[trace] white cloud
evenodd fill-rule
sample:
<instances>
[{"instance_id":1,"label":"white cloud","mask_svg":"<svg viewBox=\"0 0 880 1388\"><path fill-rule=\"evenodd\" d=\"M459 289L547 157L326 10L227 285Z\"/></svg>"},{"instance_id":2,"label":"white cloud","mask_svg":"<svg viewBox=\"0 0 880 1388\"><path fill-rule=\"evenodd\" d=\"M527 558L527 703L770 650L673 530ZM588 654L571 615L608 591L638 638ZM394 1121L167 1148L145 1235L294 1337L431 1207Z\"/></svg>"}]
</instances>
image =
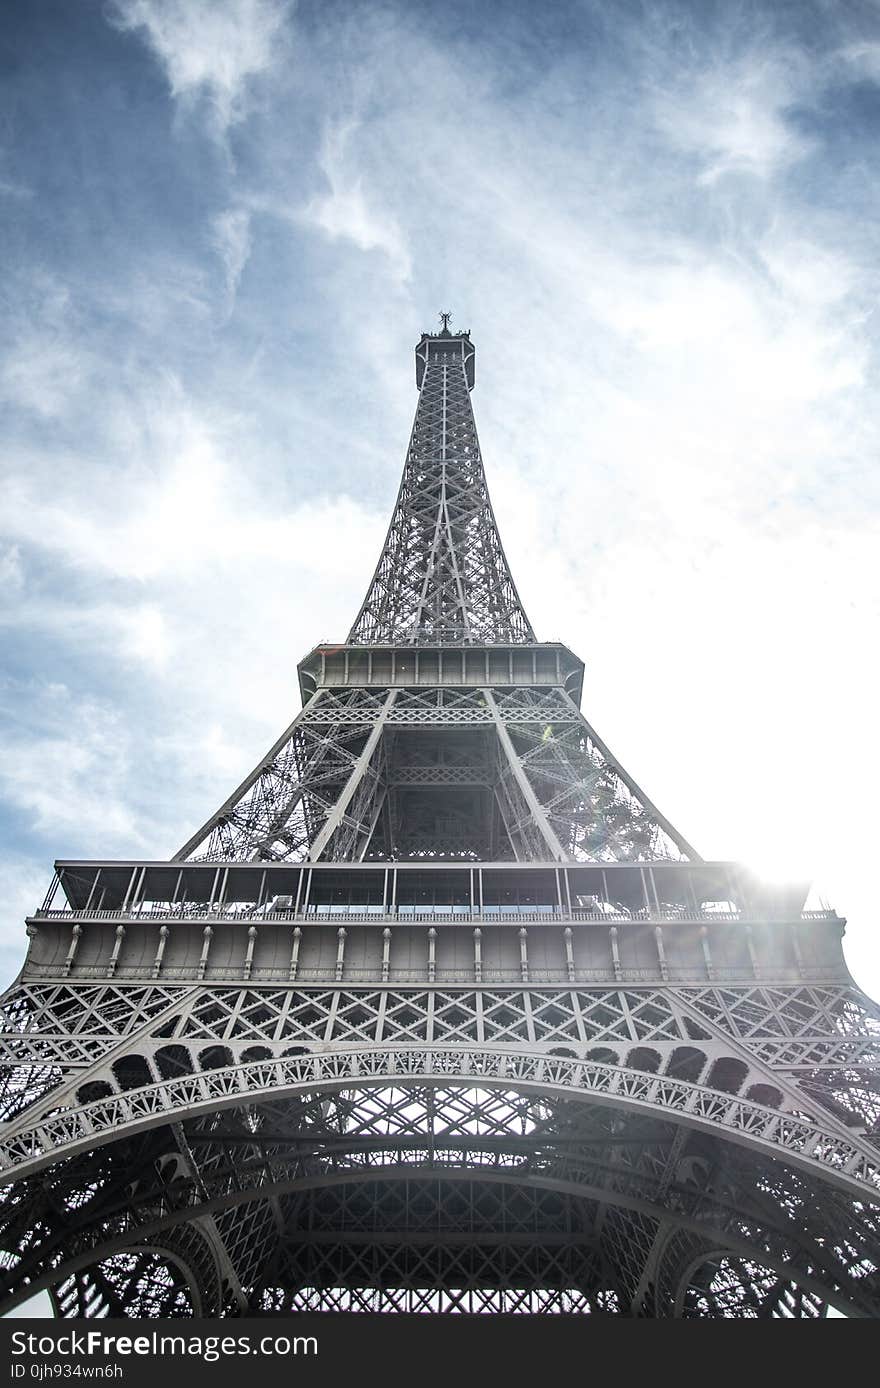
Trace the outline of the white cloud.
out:
<instances>
[{"instance_id":1,"label":"white cloud","mask_svg":"<svg viewBox=\"0 0 880 1388\"><path fill-rule=\"evenodd\" d=\"M856 262L843 249L812 242L802 235L777 228L764 237L760 245L760 256L781 291L806 310L824 311L858 293L865 280L865 267Z\"/></svg>"},{"instance_id":2,"label":"white cloud","mask_svg":"<svg viewBox=\"0 0 880 1388\"><path fill-rule=\"evenodd\" d=\"M666 375L677 361L683 367L676 385L682 403L686 400L692 427L709 406L716 423L719 411L736 414L741 430L744 411L769 423L787 413L862 383L868 351L857 319L826 313L846 291L839 283L826 285L825 303L813 283L824 261L820 253L812 267L788 254L775 255L772 262L777 278L777 293L767 292L749 269L690 254L682 265L664 259L649 266L611 265L605 278L591 288L589 296L594 313L605 325L647 357L664 363Z\"/></svg>"},{"instance_id":3,"label":"white cloud","mask_svg":"<svg viewBox=\"0 0 880 1388\"><path fill-rule=\"evenodd\" d=\"M880 81L880 42L875 40L869 41L862 40L844 45L835 56L840 60L844 67L848 67L859 76L874 81Z\"/></svg>"},{"instance_id":4,"label":"white cloud","mask_svg":"<svg viewBox=\"0 0 880 1388\"><path fill-rule=\"evenodd\" d=\"M379 250L389 258L395 278L403 282L411 275L411 256L396 218L378 205L379 188L364 189L365 177L349 147L358 127L354 123L328 126L319 162L331 190L312 199L302 213L304 220L316 226L332 239L350 241L361 251Z\"/></svg>"},{"instance_id":5,"label":"white cloud","mask_svg":"<svg viewBox=\"0 0 880 1388\"><path fill-rule=\"evenodd\" d=\"M51 339L36 333L21 336L0 368L0 393L6 400L45 418L58 417L77 394L83 383L85 355L77 347Z\"/></svg>"},{"instance_id":6,"label":"white cloud","mask_svg":"<svg viewBox=\"0 0 880 1388\"><path fill-rule=\"evenodd\" d=\"M50 861L39 869L32 863L6 853L0 863L0 901L2 908L0 915L0 988L4 988L18 972L23 962L28 943L24 925L25 918L37 909L45 896L52 874Z\"/></svg>"},{"instance_id":7,"label":"white cloud","mask_svg":"<svg viewBox=\"0 0 880 1388\"><path fill-rule=\"evenodd\" d=\"M187 104L206 96L221 132L246 115L248 91L255 79L268 72L277 60L291 6L290 0L209 0L209 4L189 0L113 0L112 18L121 29L140 31L164 69L173 96Z\"/></svg>"},{"instance_id":8,"label":"white cloud","mask_svg":"<svg viewBox=\"0 0 880 1388\"><path fill-rule=\"evenodd\" d=\"M116 711L89 698L78 698L64 685L34 679L24 692L7 679L0 688L0 709L10 722L0 774L0 792L24 819L29 828L55 837L59 842L90 835L105 837L108 843L133 845L143 841L126 800L131 732ZM27 718L22 717L21 706L27 707Z\"/></svg>"},{"instance_id":9,"label":"white cloud","mask_svg":"<svg viewBox=\"0 0 880 1388\"><path fill-rule=\"evenodd\" d=\"M85 645L111 643L115 662L133 666L146 666L156 675L165 668L173 652L174 645L163 610L155 602L139 602L129 594L114 603L103 601L88 603L64 593L34 596L27 594L24 568L15 545L0 560L0 628L8 635L40 632L44 638L81 642ZM4 565L4 557L12 562ZM12 570L8 578L5 570Z\"/></svg>"},{"instance_id":10,"label":"white cloud","mask_svg":"<svg viewBox=\"0 0 880 1388\"><path fill-rule=\"evenodd\" d=\"M25 469L13 469L0 487L3 517L0 532L52 553L81 570L177 592L182 581L202 585L211 569L239 575L236 584L240 594L243 568L256 571L268 561L279 574L285 567L329 579L339 569L340 557L325 541L328 532L344 541L344 555L362 557L366 582L366 550L360 535L368 518L360 505L348 497L305 499L289 510L265 505L258 475L251 480L222 442L222 412L213 421L182 398L174 384L155 401L152 429L141 445L151 451L124 477L119 477L113 493L97 492L73 506L64 490L50 497ZM140 630L157 632L160 621L156 608L137 602Z\"/></svg>"},{"instance_id":11,"label":"white cloud","mask_svg":"<svg viewBox=\"0 0 880 1388\"><path fill-rule=\"evenodd\" d=\"M6 179L0 178L0 196L8 197L17 200L26 200L30 199L35 195L32 189L23 184Z\"/></svg>"},{"instance_id":12,"label":"white cloud","mask_svg":"<svg viewBox=\"0 0 880 1388\"><path fill-rule=\"evenodd\" d=\"M167 665L171 652L171 643L165 614L157 604L150 602L133 607L121 609L116 615L121 639L121 655L148 665L154 670L161 670Z\"/></svg>"},{"instance_id":13,"label":"white cloud","mask_svg":"<svg viewBox=\"0 0 880 1388\"><path fill-rule=\"evenodd\" d=\"M24 584L24 574L20 552L18 546L13 545L5 546L0 544L0 594L20 590Z\"/></svg>"},{"instance_id":14,"label":"white cloud","mask_svg":"<svg viewBox=\"0 0 880 1388\"><path fill-rule=\"evenodd\" d=\"M663 132L680 148L697 156L704 163L698 180L709 186L728 173L748 174L766 180L782 168L807 156L812 143L794 127L788 114L799 95L804 72L803 60L792 54L760 56L757 50L731 63L718 64L697 74L685 68L685 80L657 100L657 120Z\"/></svg>"},{"instance_id":15,"label":"white cloud","mask_svg":"<svg viewBox=\"0 0 880 1388\"><path fill-rule=\"evenodd\" d=\"M92 366L92 355L78 333L78 324L70 290L59 278L39 268L17 281L14 273L10 278L16 292L13 298L14 307L8 316L6 348L0 356L0 399L45 419L60 417L86 386Z\"/></svg>"},{"instance_id":16,"label":"white cloud","mask_svg":"<svg viewBox=\"0 0 880 1388\"><path fill-rule=\"evenodd\" d=\"M162 368L167 350L163 339L171 333L184 334L194 339L207 332L216 319L217 277L215 264L188 259L178 252L174 254L145 254L126 268L126 274L89 286L89 296L100 312L110 315L126 326L140 346L153 338L149 358Z\"/></svg>"},{"instance_id":17,"label":"white cloud","mask_svg":"<svg viewBox=\"0 0 880 1388\"><path fill-rule=\"evenodd\" d=\"M112 852L114 843L168 853L223 799L299 707L295 662L320 639L339 639L353 619L356 601L351 587L366 588L386 519L348 497L307 496L288 505L267 505L261 467L251 477L227 441L229 419L221 410L205 415L170 381L154 396L152 383L140 382L145 396L130 401L132 411L150 410L150 430L131 438L127 469L116 469L113 487L86 487L75 471L59 477L53 494L43 484L43 460L10 458L9 478L0 483L0 534L34 558L34 568L68 578L20 592L0 620L8 635L37 635L51 650L106 652L116 675L135 665L147 701L162 700L163 714L152 704L155 723L137 729L138 754L127 739L134 736L119 688L102 693L108 715L98 714L95 699L64 694L75 707L62 719L55 714L60 694L32 700L34 725L70 722L69 734L43 738L21 732L15 752L0 775L0 789L39 834L64 837L75 819L80 839L93 839L95 853ZM110 740L96 787L95 767L102 727ZM100 689L99 661L89 685ZM98 812L104 797L108 807L105 821Z\"/></svg>"},{"instance_id":18,"label":"white cloud","mask_svg":"<svg viewBox=\"0 0 880 1388\"><path fill-rule=\"evenodd\" d=\"M212 225L212 241L224 268L227 295L230 301L234 300L242 273L250 255L252 244L251 235L250 214L245 208L230 208L214 218Z\"/></svg>"}]
</instances>

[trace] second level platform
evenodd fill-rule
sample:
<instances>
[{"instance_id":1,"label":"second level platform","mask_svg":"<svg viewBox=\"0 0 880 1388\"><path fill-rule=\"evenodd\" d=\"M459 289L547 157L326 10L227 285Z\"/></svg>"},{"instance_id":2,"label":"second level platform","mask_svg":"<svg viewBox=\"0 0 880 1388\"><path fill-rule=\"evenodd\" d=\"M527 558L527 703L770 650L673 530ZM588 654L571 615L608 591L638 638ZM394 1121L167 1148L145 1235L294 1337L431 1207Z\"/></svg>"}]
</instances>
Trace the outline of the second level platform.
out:
<instances>
[{"instance_id":1,"label":"second level platform","mask_svg":"<svg viewBox=\"0 0 880 1388\"><path fill-rule=\"evenodd\" d=\"M579 707L582 692L584 665L566 646L558 643L539 643L528 645L390 646L335 645L326 643L316 646L298 665L300 688L304 704L319 688L369 687L374 688L479 688L491 686L564 688Z\"/></svg>"}]
</instances>

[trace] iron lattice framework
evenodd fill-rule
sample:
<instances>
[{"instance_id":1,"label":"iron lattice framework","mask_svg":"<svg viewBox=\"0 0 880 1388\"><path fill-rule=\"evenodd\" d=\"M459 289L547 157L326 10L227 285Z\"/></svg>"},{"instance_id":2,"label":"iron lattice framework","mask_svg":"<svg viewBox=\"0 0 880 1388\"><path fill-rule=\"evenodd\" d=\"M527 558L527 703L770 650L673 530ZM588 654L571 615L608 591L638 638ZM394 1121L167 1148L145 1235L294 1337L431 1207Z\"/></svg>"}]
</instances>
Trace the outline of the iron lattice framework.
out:
<instances>
[{"instance_id":1,"label":"iron lattice framework","mask_svg":"<svg viewBox=\"0 0 880 1388\"><path fill-rule=\"evenodd\" d=\"M564 646L536 642L511 577L489 501L470 400L475 349L444 323L415 349L419 401L398 500L376 572L346 644L315 648L298 667L304 708L220 810L168 862L60 862L44 904L28 919L29 953L20 978L2 1000L1 1260L8 1307L48 1287L59 1315L189 1316L324 1311L794 1317L876 1315L880 1301L880 1016L847 975L840 944L844 922L832 911L804 911L806 887L769 888L737 864L705 863L645 795L579 712L583 665Z\"/></svg>"},{"instance_id":2,"label":"iron lattice framework","mask_svg":"<svg viewBox=\"0 0 880 1388\"><path fill-rule=\"evenodd\" d=\"M487 489L470 397L474 373L474 351L467 333L452 336L447 329L435 339L424 338L417 349L417 382L420 394L401 485L385 544L369 590L348 639L354 645L412 644L435 645L534 643L535 637L518 596L499 537Z\"/></svg>"}]
</instances>

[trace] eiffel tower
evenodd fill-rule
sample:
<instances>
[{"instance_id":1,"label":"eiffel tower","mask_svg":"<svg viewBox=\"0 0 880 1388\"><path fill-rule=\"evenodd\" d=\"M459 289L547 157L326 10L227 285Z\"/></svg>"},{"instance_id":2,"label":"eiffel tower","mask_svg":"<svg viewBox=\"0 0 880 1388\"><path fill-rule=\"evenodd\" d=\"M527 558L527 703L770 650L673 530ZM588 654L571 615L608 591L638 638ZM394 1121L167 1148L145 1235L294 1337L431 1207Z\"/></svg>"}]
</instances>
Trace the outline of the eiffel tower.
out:
<instances>
[{"instance_id":1,"label":"eiffel tower","mask_svg":"<svg viewBox=\"0 0 880 1388\"><path fill-rule=\"evenodd\" d=\"M315 1311L617 1314L630 1317L874 1317L880 1308L879 1011L851 982L840 946L845 922L832 910L805 911L806 885L768 886L739 864L703 860L639 787L580 712L584 665L562 644L537 642L514 585L491 508L471 404L475 346L444 317L416 346L418 402L397 502L379 562L346 643L315 647L298 666L303 708L246 780L169 861L59 861L47 897L26 923L30 949L20 977L3 998L4 1120L0 1137L3 1309L49 1289L59 1316L228 1316Z\"/></svg>"}]
</instances>

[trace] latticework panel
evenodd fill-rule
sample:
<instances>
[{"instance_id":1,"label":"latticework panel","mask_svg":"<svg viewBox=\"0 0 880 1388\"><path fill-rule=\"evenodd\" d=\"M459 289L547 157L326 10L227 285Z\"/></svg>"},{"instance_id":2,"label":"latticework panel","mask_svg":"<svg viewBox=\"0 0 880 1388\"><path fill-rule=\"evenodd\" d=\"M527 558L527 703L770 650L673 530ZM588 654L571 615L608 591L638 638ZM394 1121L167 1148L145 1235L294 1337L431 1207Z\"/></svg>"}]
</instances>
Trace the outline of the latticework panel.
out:
<instances>
[{"instance_id":1,"label":"latticework panel","mask_svg":"<svg viewBox=\"0 0 880 1388\"><path fill-rule=\"evenodd\" d=\"M511 987L445 988L248 986L37 982L20 985L6 1001L7 1027L1 1040L6 1053L7 1133L34 1122L30 1112L91 1102L138 1085L227 1064L294 1055L329 1045L510 1047L618 1065L725 1088L765 1104L795 1108L816 1103L849 1126L854 1122L871 1132L876 1124L877 1016L868 1001L852 989L829 985L656 988ZM42 1087L47 1069L52 1070L53 1088Z\"/></svg>"},{"instance_id":2,"label":"latticework panel","mask_svg":"<svg viewBox=\"0 0 880 1388\"><path fill-rule=\"evenodd\" d=\"M227 1314L243 1309L428 1309L611 1310L643 1315L812 1314L828 1300L853 1314L874 1314L879 1251L877 1209L718 1133L683 1130L672 1118L539 1095L451 1084L437 1088L402 1083L392 1088L280 1095L184 1119L179 1133L162 1127L57 1165L48 1176L21 1182L3 1209L3 1244L18 1251L7 1263L6 1291L24 1293L52 1279L67 1289L67 1314L99 1314L116 1294L114 1314L134 1314L175 1294L168 1276L144 1252L171 1250L195 1296L217 1300L216 1272L185 1243L207 1201L215 1209L223 1259L241 1299L221 1298ZM728 1274L735 1265L763 1271L752 1281L762 1300L739 1309ZM91 1247L94 1262L71 1283L64 1270L68 1259L83 1260ZM166 1314L191 1314L184 1301Z\"/></svg>"},{"instance_id":3,"label":"latticework panel","mask_svg":"<svg viewBox=\"0 0 880 1388\"><path fill-rule=\"evenodd\" d=\"M696 859L695 851L660 814L610 754L562 688L319 689L288 730L218 812L182 847L177 859L223 861L386 860L425 857L482 859L515 857L522 861L643 862ZM464 751L464 764L443 773L405 764L398 782L395 735L419 733L441 768L446 742ZM484 785L482 797L454 788ZM492 822L498 810L504 825L501 836ZM414 838L414 825L421 814L426 823Z\"/></svg>"},{"instance_id":4,"label":"latticework panel","mask_svg":"<svg viewBox=\"0 0 880 1388\"><path fill-rule=\"evenodd\" d=\"M534 690L509 690L498 703L518 761L546 818L568 861L609 862L679 860L697 855L657 813L625 773L608 755L573 703L560 691L554 691L557 707L547 707L547 697Z\"/></svg>"},{"instance_id":5,"label":"latticework panel","mask_svg":"<svg viewBox=\"0 0 880 1388\"><path fill-rule=\"evenodd\" d=\"M303 1286L293 1291L286 1288L266 1288L258 1305L261 1313L291 1314L296 1312L394 1314L500 1314L509 1315L564 1314L617 1313L620 1306L613 1292L601 1292L595 1297L565 1288L531 1288L527 1287L477 1288L462 1286L431 1287L391 1286L381 1288L353 1286Z\"/></svg>"},{"instance_id":6,"label":"latticework panel","mask_svg":"<svg viewBox=\"0 0 880 1388\"><path fill-rule=\"evenodd\" d=\"M797 988L760 987L702 990L694 995L695 1008L730 1034L741 1038L757 1056L775 1069L789 1072L803 1092L848 1123L864 1126L870 1139L876 1142L880 1136L880 1016L876 1007L853 989L802 985Z\"/></svg>"},{"instance_id":7,"label":"latticework panel","mask_svg":"<svg viewBox=\"0 0 880 1388\"><path fill-rule=\"evenodd\" d=\"M79 1269L52 1290L57 1315L64 1318L84 1318L115 1317L168 1319L218 1314L222 1304L214 1256L201 1230L193 1224L181 1224L167 1230L160 1247L138 1246L114 1253L86 1268Z\"/></svg>"},{"instance_id":8,"label":"latticework panel","mask_svg":"<svg viewBox=\"0 0 880 1388\"><path fill-rule=\"evenodd\" d=\"M682 1290L680 1315L686 1318L701 1317L726 1318L816 1318L825 1315L825 1303L817 1296L806 1292L775 1272L744 1258L733 1258L720 1254L708 1259L691 1272L687 1284Z\"/></svg>"},{"instance_id":9,"label":"latticework panel","mask_svg":"<svg viewBox=\"0 0 880 1388\"><path fill-rule=\"evenodd\" d=\"M162 1318L176 1318L194 1315L193 1290L186 1276L177 1263L159 1253L147 1249L113 1255L92 1269L87 1279L75 1280L61 1288L56 1296L61 1316L97 1315ZM94 1308L96 1300L101 1309Z\"/></svg>"},{"instance_id":10,"label":"latticework panel","mask_svg":"<svg viewBox=\"0 0 880 1388\"><path fill-rule=\"evenodd\" d=\"M446 360L434 353L425 370L399 494L378 566L348 642L358 644L398 643L455 644L474 642L484 644L534 641L534 637L516 591L500 541L486 484L461 349Z\"/></svg>"}]
</instances>

